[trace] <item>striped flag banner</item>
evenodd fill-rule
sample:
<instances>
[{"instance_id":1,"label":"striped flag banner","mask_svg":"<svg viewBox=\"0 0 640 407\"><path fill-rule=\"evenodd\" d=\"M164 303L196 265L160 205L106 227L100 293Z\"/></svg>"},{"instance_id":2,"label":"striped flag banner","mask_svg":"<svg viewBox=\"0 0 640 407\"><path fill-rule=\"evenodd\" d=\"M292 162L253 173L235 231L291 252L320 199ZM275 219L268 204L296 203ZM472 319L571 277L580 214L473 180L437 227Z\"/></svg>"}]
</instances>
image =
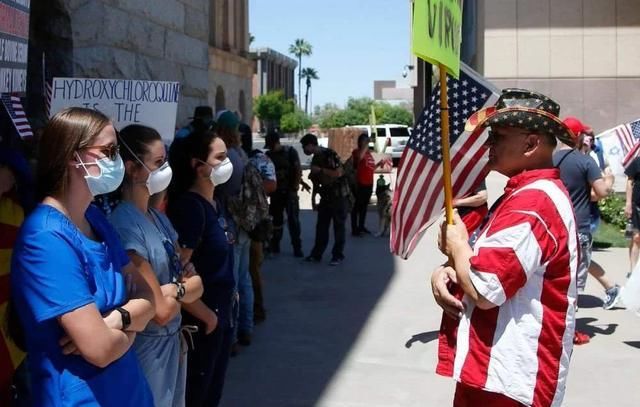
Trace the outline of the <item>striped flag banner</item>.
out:
<instances>
[{"instance_id":1,"label":"striped flag banner","mask_svg":"<svg viewBox=\"0 0 640 407\"><path fill-rule=\"evenodd\" d=\"M596 143L601 147L601 151L604 161L608 163L615 177L614 190L618 192L626 191L626 183L625 166L640 154L640 150L634 148L640 141L640 119L637 120L617 126L602 132L596 136Z\"/></svg>"},{"instance_id":2,"label":"striped flag banner","mask_svg":"<svg viewBox=\"0 0 640 407\"><path fill-rule=\"evenodd\" d=\"M48 72L46 68L46 56L44 52L42 55L42 70L43 92L45 114L47 118L50 118L51 107L51 103L53 94L52 87L52 77Z\"/></svg>"},{"instance_id":3,"label":"striped flag banner","mask_svg":"<svg viewBox=\"0 0 640 407\"><path fill-rule=\"evenodd\" d=\"M640 119L622 126L626 127L626 131L632 135L634 144L632 148L628 152L623 159L622 163L623 167L627 167L629 163L639 155L640 151Z\"/></svg>"},{"instance_id":4,"label":"striped flag banner","mask_svg":"<svg viewBox=\"0 0 640 407\"><path fill-rule=\"evenodd\" d=\"M442 162L440 100L440 87L438 83L434 88L430 103L425 108L415 125L400 162L393 201L390 246L393 253L406 259L410 256L422 235L439 217L444 204L444 195ZM461 64L460 79L447 78L449 105L450 139L453 197L462 197L469 194L478 183L485 178L487 173L488 151L484 145L487 138L487 132L483 132L474 138L465 129L466 120L478 110L495 104L499 96L499 90L466 65Z\"/></svg>"},{"instance_id":5,"label":"striped flag banner","mask_svg":"<svg viewBox=\"0 0 640 407\"><path fill-rule=\"evenodd\" d=\"M3 103L18 133L21 138L32 137L33 133L23 108L20 98L15 94L7 93L3 93L1 97Z\"/></svg>"}]
</instances>

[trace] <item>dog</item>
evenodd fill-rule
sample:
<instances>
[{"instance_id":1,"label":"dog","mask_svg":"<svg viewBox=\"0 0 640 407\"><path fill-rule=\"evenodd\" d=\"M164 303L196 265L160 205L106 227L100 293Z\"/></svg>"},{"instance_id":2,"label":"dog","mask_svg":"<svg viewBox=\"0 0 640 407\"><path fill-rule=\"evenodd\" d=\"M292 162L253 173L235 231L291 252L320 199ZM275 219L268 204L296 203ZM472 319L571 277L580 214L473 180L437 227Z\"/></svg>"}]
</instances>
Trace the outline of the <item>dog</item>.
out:
<instances>
[{"instance_id":1,"label":"dog","mask_svg":"<svg viewBox=\"0 0 640 407\"><path fill-rule=\"evenodd\" d=\"M388 184L383 186L379 185L376 189L377 205L377 209L379 220L379 225L378 232L373 235L376 237L380 237L386 234L390 230L391 212L393 193Z\"/></svg>"}]
</instances>

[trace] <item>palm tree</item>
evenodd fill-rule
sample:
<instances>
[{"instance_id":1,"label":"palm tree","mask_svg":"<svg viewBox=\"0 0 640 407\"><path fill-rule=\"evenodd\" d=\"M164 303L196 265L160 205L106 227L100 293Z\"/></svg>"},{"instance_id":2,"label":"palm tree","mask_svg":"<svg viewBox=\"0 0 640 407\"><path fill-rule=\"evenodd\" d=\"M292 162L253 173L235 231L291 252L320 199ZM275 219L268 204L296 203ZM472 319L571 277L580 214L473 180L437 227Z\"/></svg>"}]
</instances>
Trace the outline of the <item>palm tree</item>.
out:
<instances>
[{"instance_id":1,"label":"palm tree","mask_svg":"<svg viewBox=\"0 0 640 407\"><path fill-rule=\"evenodd\" d=\"M298 59L298 77L299 81L298 86L298 104L301 108L301 92L302 70L302 56L308 56L312 54L312 45L305 40L298 37L289 48L289 53L295 55Z\"/></svg>"},{"instance_id":2,"label":"palm tree","mask_svg":"<svg viewBox=\"0 0 640 407\"><path fill-rule=\"evenodd\" d=\"M308 66L301 71L301 76L306 79L306 83L305 104L305 114L308 114L308 107L309 91L311 87L311 80L318 80L319 78L317 70Z\"/></svg>"}]
</instances>

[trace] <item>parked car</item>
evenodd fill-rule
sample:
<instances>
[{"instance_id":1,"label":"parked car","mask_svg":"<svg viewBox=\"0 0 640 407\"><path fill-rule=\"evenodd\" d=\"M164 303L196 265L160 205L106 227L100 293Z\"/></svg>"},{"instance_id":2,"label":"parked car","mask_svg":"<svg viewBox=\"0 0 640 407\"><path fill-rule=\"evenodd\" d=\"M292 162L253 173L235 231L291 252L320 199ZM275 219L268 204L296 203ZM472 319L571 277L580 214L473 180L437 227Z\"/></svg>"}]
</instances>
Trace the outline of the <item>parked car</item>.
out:
<instances>
[{"instance_id":1,"label":"parked car","mask_svg":"<svg viewBox=\"0 0 640 407\"><path fill-rule=\"evenodd\" d=\"M370 138L370 148L377 153L384 153L391 156L395 167L397 166L411 134L412 129L405 125L393 124L375 125L376 134L372 136L372 126L364 125L348 126L360 129L364 132L366 131Z\"/></svg>"}]
</instances>

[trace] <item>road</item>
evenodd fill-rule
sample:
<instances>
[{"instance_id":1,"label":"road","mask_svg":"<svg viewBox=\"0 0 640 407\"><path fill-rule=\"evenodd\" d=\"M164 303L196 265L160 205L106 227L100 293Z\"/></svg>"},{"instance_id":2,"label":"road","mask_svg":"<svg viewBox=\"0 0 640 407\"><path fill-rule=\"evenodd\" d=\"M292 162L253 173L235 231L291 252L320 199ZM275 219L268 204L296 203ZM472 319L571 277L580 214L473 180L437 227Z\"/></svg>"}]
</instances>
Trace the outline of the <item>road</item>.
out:
<instances>
[{"instance_id":1,"label":"road","mask_svg":"<svg viewBox=\"0 0 640 407\"><path fill-rule=\"evenodd\" d=\"M444 258L435 247L435 230L428 230L410 260L404 261L389 255L388 238L348 238L345 263L336 269L328 266L328 254L322 264L308 265L292 257L287 237L282 245L283 253L266 261L263 269L268 317L254 332L254 343L231 361L222 406L254 407L325 406L329 407L450 406L454 388L453 380L435 375L437 336L441 313L433 300L427 283L429 274ZM591 343L574 348L564 406L601 406L636 407L640 405L640 318L623 309L606 311L601 308L602 289L590 278L585 295L580 297L579 328L593 336ZM623 282L628 266L626 249L613 249L594 253L594 257L616 281ZM301 198L304 250L309 251L314 233L315 215L311 210L308 194ZM490 200L497 199L506 180L499 176L490 176L488 183ZM368 229L375 230L375 214L372 208L368 221Z\"/></svg>"}]
</instances>

